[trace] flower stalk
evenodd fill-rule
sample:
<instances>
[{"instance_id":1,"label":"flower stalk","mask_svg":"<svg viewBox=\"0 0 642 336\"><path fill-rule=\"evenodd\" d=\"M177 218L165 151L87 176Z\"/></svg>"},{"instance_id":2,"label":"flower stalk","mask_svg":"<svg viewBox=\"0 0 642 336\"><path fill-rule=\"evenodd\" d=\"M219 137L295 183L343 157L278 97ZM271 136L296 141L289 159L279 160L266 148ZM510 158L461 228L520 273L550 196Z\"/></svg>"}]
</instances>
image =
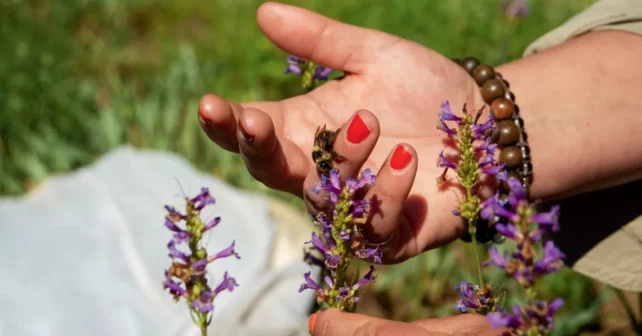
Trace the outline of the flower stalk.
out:
<instances>
[{"instance_id":1,"label":"flower stalk","mask_svg":"<svg viewBox=\"0 0 642 336\"><path fill-rule=\"evenodd\" d=\"M165 220L165 225L174 235L167 245L172 263L165 272L164 289L168 289L173 298L177 302L182 298L186 301L192 320L201 331L201 335L207 335L207 328L211 322L211 314L214 309L214 300L218 294L224 291L232 292L239 284L225 272L218 285L213 289L209 286L206 276L206 268L208 264L216 260L233 256L240 260L240 256L234 251L235 242L233 241L230 246L213 255L209 255L202 242L204 234L218 225L222 219L218 216L206 223L200 217L201 211L208 205L215 204L215 200L210 194L208 188L202 188L201 193L192 198L185 198L186 205L184 214L169 206L165 206L167 213ZM181 251L180 246L187 247L188 252Z\"/></svg>"},{"instance_id":2,"label":"flower stalk","mask_svg":"<svg viewBox=\"0 0 642 336\"><path fill-rule=\"evenodd\" d=\"M319 266L323 269L323 283L319 284L311 278L311 271L304 274L305 283L300 286L299 292L308 289L315 290L318 304L324 303L331 307L346 310L354 306L360 300L356 293L364 284L375 281L375 268L371 265L368 272L359 280L354 282L349 275L351 258L370 259L377 263L381 263L381 253L378 248L367 248L359 227L366 223L371 205L369 201L354 199L355 192L369 184L374 185L375 175L368 169L364 170L358 180L347 178L345 185L341 185L339 171L333 168L328 177L322 174L320 183L312 190L317 194L322 190L328 193L328 200L331 206L331 214L330 218L326 213L319 213L315 218L315 224L321 227L321 233L312 232L311 240L307 242L317 253L310 251L306 252L306 260L311 264Z\"/></svg>"},{"instance_id":3,"label":"flower stalk","mask_svg":"<svg viewBox=\"0 0 642 336\"><path fill-rule=\"evenodd\" d=\"M329 75L333 72L333 69L321 66L311 61L305 60L299 57L290 54L287 58L288 65L284 71L284 73L293 73L301 77L301 84L305 92L309 92L316 88L329 79Z\"/></svg>"}]
</instances>

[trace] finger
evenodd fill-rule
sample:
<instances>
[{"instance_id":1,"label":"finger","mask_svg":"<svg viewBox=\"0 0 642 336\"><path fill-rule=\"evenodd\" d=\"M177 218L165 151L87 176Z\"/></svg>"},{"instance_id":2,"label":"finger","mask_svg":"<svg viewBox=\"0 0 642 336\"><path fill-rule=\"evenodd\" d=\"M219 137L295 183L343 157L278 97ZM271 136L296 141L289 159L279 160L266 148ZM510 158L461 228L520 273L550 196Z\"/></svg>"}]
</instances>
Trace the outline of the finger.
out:
<instances>
[{"instance_id":1,"label":"finger","mask_svg":"<svg viewBox=\"0 0 642 336\"><path fill-rule=\"evenodd\" d=\"M304 179L311 166L310 161L296 145L283 137L278 138L272 120L267 114L260 110L252 108L245 108L240 111L236 137L240 152L250 173L258 180L270 188L292 193L300 197Z\"/></svg>"},{"instance_id":2,"label":"finger","mask_svg":"<svg viewBox=\"0 0 642 336\"><path fill-rule=\"evenodd\" d=\"M310 317L309 324L309 330L311 335L316 336L352 336L361 335L376 336L380 335L411 336L440 336L448 334L437 332L430 332L420 326L409 323L394 321L352 313L347 313L337 309L325 309L314 314Z\"/></svg>"},{"instance_id":3,"label":"finger","mask_svg":"<svg viewBox=\"0 0 642 336\"><path fill-rule=\"evenodd\" d=\"M276 102L250 102L241 104L230 102L216 95L208 94L201 98L198 110L198 117L200 126L209 138L219 146L229 151L238 153L237 128L237 121L240 114L244 108L253 107L263 111L268 114L273 121L278 125L282 123L282 106Z\"/></svg>"},{"instance_id":4,"label":"finger","mask_svg":"<svg viewBox=\"0 0 642 336\"><path fill-rule=\"evenodd\" d=\"M385 259L395 259L400 255L407 254L405 243L411 241L416 234L408 231L411 226L406 224L400 225L402 221L408 221L402 214L403 209L413 184L417 171L418 163L417 154L413 147L407 144L399 144L393 150L376 177L374 186L370 187L364 199L372 201L369 225L365 229L364 236L372 243L382 242L390 240L388 244L384 244L381 248Z\"/></svg>"},{"instance_id":5,"label":"finger","mask_svg":"<svg viewBox=\"0 0 642 336\"><path fill-rule=\"evenodd\" d=\"M492 329L486 317L476 314L462 314L443 318L439 318L419 320L412 323L427 330L449 334L464 335L473 335L482 336L499 335L503 331L500 329Z\"/></svg>"},{"instance_id":6,"label":"finger","mask_svg":"<svg viewBox=\"0 0 642 336\"><path fill-rule=\"evenodd\" d=\"M366 67L381 50L393 44L400 39L388 34L339 22L302 8L271 2L260 5L257 14L258 25L268 38L280 48L287 52L313 61L328 67L353 73L362 73Z\"/></svg>"},{"instance_id":7,"label":"finger","mask_svg":"<svg viewBox=\"0 0 642 336\"><path fill-rule=\"evenodd\" d=\"M326 160L327 157L319 157L319 164L328 163L332 163L332 167L339 170L342 183L348 177L355 178L359 173L362 167L372 152L377 142L380 132L380 126L378 120L374 114L366 110L359 110L350 118L345 126L341 128L337 135L333 145L333 149L337 154L341 156L338 160ZM309 172L304 184L304 196L310 212L313 216L324 207L325 202L324 195L312 193L312 188L320 182L320 177L316 168Z\"/></svg>"},{"instance_id":8,"label":"finger","mask_svg":"<svg viewBox=\"0 0 642 336\"><path fill-rule=\"evenodd\" d=\"M242 108L235 104L230 103L220 97L209 94L202 97L198 108L199 124L208 137L219 146L231 152L238 152L238 144L236 134L236 115Z\"/></svg>"}]
</instances>

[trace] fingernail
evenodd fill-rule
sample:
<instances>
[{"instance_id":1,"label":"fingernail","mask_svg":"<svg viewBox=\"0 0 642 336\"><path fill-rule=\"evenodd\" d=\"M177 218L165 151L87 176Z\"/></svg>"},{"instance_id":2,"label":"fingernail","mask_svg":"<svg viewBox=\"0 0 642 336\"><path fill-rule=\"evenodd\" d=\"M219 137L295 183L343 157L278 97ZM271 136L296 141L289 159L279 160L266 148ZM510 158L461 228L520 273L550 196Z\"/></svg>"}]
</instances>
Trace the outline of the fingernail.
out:
<instances>
[{"instance_id":1,"label":"fingernail","mask_svg":"<svg viewBox=\"0 0 642 336\"><path fill-rule=\"evenodd\" d=\"M393 169L397 170L401 170L405 168L408 164L411 161L412 157L411 153L407 151L403 145L398 145L394 152L390 161L390 165Z\"/></svg>"},{"instance_id":2,"label":"fingernail","mask_svg":"<svg viewBox=\"0 0 642 336\"><path fill-rule=\"evenodd\" d=\"M209 119L203 116L199 111L198 117L201 124L208 127L212 124L212 121Z\"/></svg>"},{"instance_id":3,"label":"fingernail","mask_svg":"<svg viewBox=\"0 0 642 336\"><path fill-rule=\"evenodd\" d=\"M364 122L358 113L353 119L349 126L347 130L347 140L352 143L355 144L361 143L371 132L367 125Z\"/></svg>"},{"instance_id":4,"label":"fingernail","mask_svg":"<svg viewBox=\"0 0 642 336\"><path fill-rule=\"evenodd\" d=\"M254 139L254 136L253 136L246 131L241 121L239 121L239 129L241 136L246 143L251 145Z\"/></svg>"},{"instance_id":5,"label":"fingernail","mask_svg":"<svg viewBox=\"0 0 642 336\"><path fill-rule=\"evenodd\" d=\"M317 313L313 313L309 318L308 324L309 328L309 332L312 336L315 328L315 325L317 317Z\"/></svg>"}]
</instances>

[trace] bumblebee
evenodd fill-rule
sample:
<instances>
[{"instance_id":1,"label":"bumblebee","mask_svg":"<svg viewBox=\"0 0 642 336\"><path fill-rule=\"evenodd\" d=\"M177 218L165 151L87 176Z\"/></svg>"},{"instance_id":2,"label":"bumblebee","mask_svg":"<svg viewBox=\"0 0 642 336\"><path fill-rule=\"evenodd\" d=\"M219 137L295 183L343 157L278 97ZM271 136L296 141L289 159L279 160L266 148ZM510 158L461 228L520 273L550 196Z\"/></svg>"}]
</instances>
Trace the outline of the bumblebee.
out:
<instances>
[{"instance_id":1,"label":"bumblebee","mask_svg":"<svg viewBox=\"0 0 642 336\"><path fill-rule=\"evenodd\" d=\"M332 168L332 162L337 159L342 159L344 158L333 150L333 146L337 135L341 128L340 128L335 131L326 130L326 124L322 127L318 127L315 133L314 145L312 153L312 158L316 165L319 174L327 174Z\"/></svg>"}]
</instances>

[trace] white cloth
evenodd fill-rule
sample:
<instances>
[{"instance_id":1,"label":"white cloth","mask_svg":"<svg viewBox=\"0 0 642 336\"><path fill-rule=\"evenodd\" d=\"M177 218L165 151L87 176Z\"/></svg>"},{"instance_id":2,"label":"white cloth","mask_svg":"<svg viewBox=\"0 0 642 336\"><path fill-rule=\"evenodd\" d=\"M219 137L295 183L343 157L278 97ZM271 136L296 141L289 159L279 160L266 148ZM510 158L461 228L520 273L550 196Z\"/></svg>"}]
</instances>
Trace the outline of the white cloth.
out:
<instances>
[{"instance_id":1,"label":"white cloth","mask_svg":"<svg viewBox=\"0 0 642 336\"><path fill-rule=\"evenodd\" d=\"M182 209L184 202L181 186L187 196L197 195L201 187L208 187L217 202L203 211L204 220L219 215L223 221L206 236L208 251L214 254L236 240L236 250L243 259L229 258L212 263L208 269L216 285L226 270L241 285L232 292L224 292L215 299L215 309L209 335L306 335L307 312L313 301L312 293L297 291L309 266L298 260L302 256L294 256L289 264L270 270L268 264L275 226L268 215L267 200L262 196L238 190L211 176L197 172L183 159L173 154L123 147L108 154L94 164L67 175L54 176L24 198L0 198L0 335L72 336L77 335L200 335L192 323L185 302L174 303L168 292L162 289L163 273L170 263L166 245L172 235L164 226L164 204L170 204Z\"/></svg>"}]
</instances>

